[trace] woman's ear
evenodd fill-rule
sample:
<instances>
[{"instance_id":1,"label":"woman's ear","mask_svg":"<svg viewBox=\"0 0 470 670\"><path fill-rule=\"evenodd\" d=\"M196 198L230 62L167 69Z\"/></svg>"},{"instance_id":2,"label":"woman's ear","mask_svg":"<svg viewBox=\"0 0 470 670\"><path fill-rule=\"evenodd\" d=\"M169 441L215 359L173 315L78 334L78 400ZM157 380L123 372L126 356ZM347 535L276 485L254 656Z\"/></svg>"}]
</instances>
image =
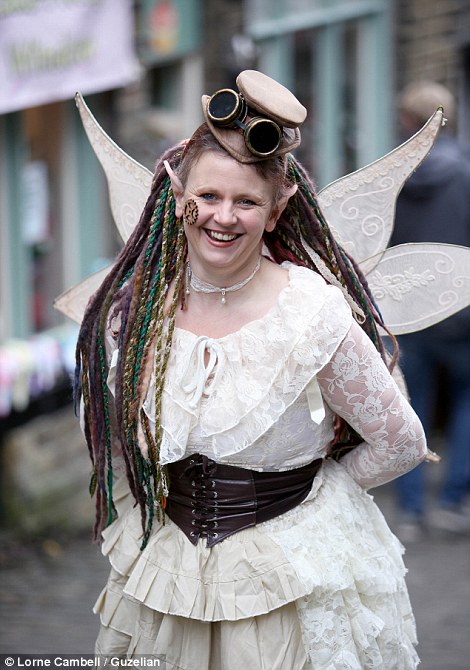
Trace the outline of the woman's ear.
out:
<instances>
[{"instance_id":1,"label":"woman's ear","mask_svg":"<svg viewBox=\"0 0 470 670\"><path fill-rule=\"evenodd\" d=\"M177 218L181 217L183 213L183 204L182 200L183 198L184 188L180 179L173 170L167 160L164 161L164 166L170 179L175 200L176 203L175 212Z\"/></svg>"},{"instance_id":2,"label":"woman's ear","mask_svg":"<svg viewBox=\"0 0 470 670\"><path fill-rule=\"evenodd\" d=\"M293 184L289 189L285 190L283 194L272 211L268 221L265 227L266 232L271 232L273 231L278 220L287 205L290 198L296 193L298 188L297 184Z\"/></svg>"}]
</instances>

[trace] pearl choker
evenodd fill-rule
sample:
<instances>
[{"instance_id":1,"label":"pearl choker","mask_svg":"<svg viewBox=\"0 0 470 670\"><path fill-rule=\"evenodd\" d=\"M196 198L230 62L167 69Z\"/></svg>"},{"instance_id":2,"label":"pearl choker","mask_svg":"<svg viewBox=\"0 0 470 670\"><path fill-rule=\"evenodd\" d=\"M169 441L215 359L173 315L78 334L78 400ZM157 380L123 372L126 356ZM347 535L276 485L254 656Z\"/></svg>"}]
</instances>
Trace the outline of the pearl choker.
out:
<instances>
[{"instance_id":1,"label":"pearl choker","mask_svg":"<svg viewBox=\"0 0 470 670\"><path fill-rule=\"evenodd\" d=\"M226 293L239 290L248 284L253 278L260 268L261 262L261 256L260 256L252 273L244 280L231 286L222 288L201 280L192 273L190 263L187 263L186 272L186 294L189 295L190 291L190 287L196 292L207 293L221 293L221 303L226 305Z\"/></svg>"}]
</instances>

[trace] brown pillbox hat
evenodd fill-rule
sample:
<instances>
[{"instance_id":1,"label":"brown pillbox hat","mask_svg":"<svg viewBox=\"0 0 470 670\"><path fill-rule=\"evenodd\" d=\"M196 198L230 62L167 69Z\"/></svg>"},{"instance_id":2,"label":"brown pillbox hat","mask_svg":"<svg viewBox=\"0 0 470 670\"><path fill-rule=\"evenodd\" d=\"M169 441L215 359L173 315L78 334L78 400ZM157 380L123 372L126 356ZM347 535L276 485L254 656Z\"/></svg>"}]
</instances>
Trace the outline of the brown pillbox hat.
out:
<instances>
[{"instance_id":1,"label":"brown pillbox hat","mask_svg":"<svg viewBox=\"0 0 470 670\"><path fill-rule=\"evenodd\" d=\"M239 74L236 81L239 90L248 106L248 119L258 116L270 119L278 124L282 130L282 137L279 147L267 157L271 158L288 153L300 145L300 132L298 126L302 124L306 117L307 113L306 109L288 89L263 73L253 70L246 70ZM202 104L205 120L209 128L221 146L226 149L228 153L241 163L251 163L266 159L253 154L246 145L242 131L238 128L225 128L214 125L208 116L208 104L211 97L205 94L202 98Z\"/></svg>"}]
</instances>

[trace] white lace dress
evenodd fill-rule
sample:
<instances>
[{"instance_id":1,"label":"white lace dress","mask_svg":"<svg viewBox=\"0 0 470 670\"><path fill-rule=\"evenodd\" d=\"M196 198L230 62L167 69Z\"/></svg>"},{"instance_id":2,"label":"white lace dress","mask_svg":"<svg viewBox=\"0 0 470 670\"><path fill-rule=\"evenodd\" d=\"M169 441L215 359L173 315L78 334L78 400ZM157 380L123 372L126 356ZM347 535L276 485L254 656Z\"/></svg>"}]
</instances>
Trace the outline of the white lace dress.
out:
<instances>
[{"instance_id":1,"label":"white lace dress","mask_svg":"<svg viewBox=\"0 0 470 670\"><path fill-rule=\"evenodd\" d=\"M195 547L170 519L164 526L157 525L145 550L140 552L142 533L139 510L133 503L123 476L114 488L118 519L104 531L103 550L112 565L110 577L95 606L102 623L96 647L97 653L154 656L169 670L361 670L407 670L418 666L414 622L404 581L402 550L366 489L391 480L415 466L425 457L426 447L421 424L391 378L371 342L355 322L341 292L312 272L289 264L289 283L267 315L224 337L210 340L176 328L162 405L163 427L162 461L167 464L197 452L224 463L265 471L293 469L324 456L333 434L333 412L343 416L365 440L338 463L326 459L304 503L274 519L234 534L209 549L203 539ZM154 414L152 382L144 406L151 423ZM206 367L203 360L206 349L210 355Z\"/></svg>"}]
</instances>

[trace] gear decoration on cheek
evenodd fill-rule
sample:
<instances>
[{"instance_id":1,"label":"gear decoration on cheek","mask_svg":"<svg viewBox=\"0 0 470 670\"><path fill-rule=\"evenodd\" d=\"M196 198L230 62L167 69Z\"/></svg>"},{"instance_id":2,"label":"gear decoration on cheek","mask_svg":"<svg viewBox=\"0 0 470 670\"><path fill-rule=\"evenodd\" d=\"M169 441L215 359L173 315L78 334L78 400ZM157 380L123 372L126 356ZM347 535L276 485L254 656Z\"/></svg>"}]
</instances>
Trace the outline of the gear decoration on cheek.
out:
<instances>
[{"instance_id":1,"label":"gear decoration on cheek","mask_svg":"<svg viewBox=\"0 0 470 670\"><path fill-rule=\"evenodd\" d=\"M193 199L188 199L184 206L183 213L183 222L188 225L191 226L195 224L198 218L199 210L198 212L198 207L196 203Z\"/></svg>"}]
</instances>

